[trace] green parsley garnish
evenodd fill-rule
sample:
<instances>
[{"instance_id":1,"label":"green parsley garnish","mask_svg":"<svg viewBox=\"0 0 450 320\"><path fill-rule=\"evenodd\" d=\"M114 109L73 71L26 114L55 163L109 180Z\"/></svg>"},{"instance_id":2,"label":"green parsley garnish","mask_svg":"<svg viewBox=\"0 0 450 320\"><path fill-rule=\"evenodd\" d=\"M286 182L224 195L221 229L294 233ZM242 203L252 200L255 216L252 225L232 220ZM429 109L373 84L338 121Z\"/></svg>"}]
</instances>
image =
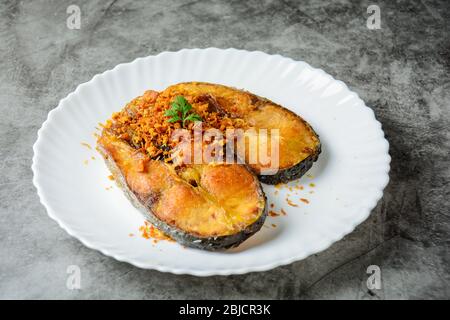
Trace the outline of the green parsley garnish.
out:
<instances>
[{"instance_id":1,"label":"green parsley garnish","mask_svg":"<svg viewBox=\"0 0 450 320\"><path fill-rule=\"evenodd\" d=\"M202 121L202 119L199 115L194 112L190 112L193 106L182 96L177 96L171 104L171 108L165 111L164 115L171 118L166 121L171 123L179 121L182 121L182 126L184 129L186 121L191 121L193 122L198 121Z\"/></svg>"}]
</instances>

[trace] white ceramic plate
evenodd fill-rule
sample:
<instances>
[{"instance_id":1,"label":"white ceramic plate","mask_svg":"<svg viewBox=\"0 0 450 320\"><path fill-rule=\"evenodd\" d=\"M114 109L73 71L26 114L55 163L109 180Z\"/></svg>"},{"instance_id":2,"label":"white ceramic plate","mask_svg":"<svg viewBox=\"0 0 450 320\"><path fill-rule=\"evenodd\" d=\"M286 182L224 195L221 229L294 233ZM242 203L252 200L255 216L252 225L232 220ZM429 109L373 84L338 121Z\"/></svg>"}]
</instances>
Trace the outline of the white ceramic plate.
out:
<instances>
[{"instance_id":1,"label":"white ceramic plate","mask_svg":"<svg viewBox=\"0 0 450 320\"><path fill-rule=\"evenodd\" d=\"M52 110L39 132L34 148L33 166L34 182L40 198L48 213L63 229L86 245L118 260L128 262L139 267L181 274L190 274L199 276L240 274L253 271L263 271L301 259L325 249L349 233L360 223L366 219L382 195L382 191L388 182L389 161L388 146L379 122L375 119L373 111L341 81L337 81L323 71L313 68L306 63L276 55L232 49L207 48L167 52L121 64L83 84L61 101L56 109ZM225 252L209 252L186 248L174 243L161 241L156 244L140 236L138 230L145 220L120 191L108 178L109 173L103 161L95 150L95 127L123 107L125 103L149 89L161 90L170 85L184 81L206 81L245 89L289 108L306 119L320 136L323 148L322 154L307 176L279 190L272 186L263 185L269 202L274 204L274 210L279 212L281 207L288 215L277 217L268 217L263 228L239 247ZM287 195L298 207L288 205L285 199ZM87 142L93 149L83 146L81 142ZM300 198L308 199L309 204L302 202ZM302 185L304 189L295 188L294 185Z\"/></svg>"}]
</instances>

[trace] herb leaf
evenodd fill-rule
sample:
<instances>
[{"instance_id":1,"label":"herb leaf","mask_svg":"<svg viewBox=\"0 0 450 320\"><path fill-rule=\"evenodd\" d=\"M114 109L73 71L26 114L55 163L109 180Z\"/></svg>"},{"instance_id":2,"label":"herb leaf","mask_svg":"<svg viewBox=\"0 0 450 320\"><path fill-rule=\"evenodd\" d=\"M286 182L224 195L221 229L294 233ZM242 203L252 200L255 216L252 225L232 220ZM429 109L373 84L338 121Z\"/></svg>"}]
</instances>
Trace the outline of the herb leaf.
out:
<instances>
[{"instance_id":1,"label":"herb leaf","mask_svg":"<svg viewBox=\"0 0 450 320\"><path fill-rule=\"evenodd\" d=\"M184 121L202 121L202 119L199 115L195 114L191 114L189 115L182 120Z\"/></svg>"},{"instance_id":2,"label":"herb leaf","mask_svg":"<svg viewBox=\"0 0 450 320\"><path fill-rule=\"evenodd\" d=\"M202 121L202 119L199 115L194 112L191 112L193 106L182 96L177 96L171 104L171 108L165 111L164 115L171 118L167 120L170 123L181 121L184 128L186 121Z\"/></svg>"},{"instance_id":3,"label":"herb leaf","mask_svg":"<svg viewBox=\"0 0 450 320\"><path fill-rule=\"evenodd\" d=\"M171 123L181 120L181 118L177 115L168 120L167 121Z\"/></svg>"}]
</instances>

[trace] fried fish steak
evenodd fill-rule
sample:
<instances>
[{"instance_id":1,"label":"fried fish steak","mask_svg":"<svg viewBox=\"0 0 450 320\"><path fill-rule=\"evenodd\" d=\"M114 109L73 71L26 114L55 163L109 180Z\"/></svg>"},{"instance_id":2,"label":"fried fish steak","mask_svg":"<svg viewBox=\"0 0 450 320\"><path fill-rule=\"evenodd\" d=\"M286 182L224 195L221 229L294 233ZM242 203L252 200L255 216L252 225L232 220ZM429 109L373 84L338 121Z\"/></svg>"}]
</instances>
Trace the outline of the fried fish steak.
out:
<instances>
[{"instance_id":1,"label":"fried fish steak","mask_svg":"<svg viewBox=\"0 0 450 320\"><path fill-rule=\"evenodd\" d=\"M257 178L245 165L220 163L188 164L177 166L162 159L152 159L137 137L138 127L150 120L144 117L147 111L157 112L154 104L157 93L148 92L129 103L120 113L115 114L103 130L97 141L97 146L114 177L116 182L134 206L158 229L182 245L207 250L227 249L238 245L255 233L261 228L267 215L265 195ZM136 122L137 117L141 122Z\"/></svg>"},{"instance_id":2,"label":"fried fish steak","mask_svg":"<svg viewBox=\"0 0 450 320\"><path fill-rule=\"evenodd\" d=\"M321 144L318 136L310 125L298 115L271 101L248 92L217 84L198 82L187 82L170 86L159 94L157 101L163 104L177 96L184 96L193 101L200 100L204 97L208 97L211 107L233 118L239 118L244 120L248 128L272 130L270 129L278 129L279 134L277 171L272 174L264 174L267 165L260 162L251 163L249 152L251 148L247 139L243 148L237 148L236 152L247 164L258 177L261 182L272 184L285 183L299 178L307 172L318 158L321 151ZM258 141L258 148L269 149L265 141Z\"/></svg>"}]
</instances>

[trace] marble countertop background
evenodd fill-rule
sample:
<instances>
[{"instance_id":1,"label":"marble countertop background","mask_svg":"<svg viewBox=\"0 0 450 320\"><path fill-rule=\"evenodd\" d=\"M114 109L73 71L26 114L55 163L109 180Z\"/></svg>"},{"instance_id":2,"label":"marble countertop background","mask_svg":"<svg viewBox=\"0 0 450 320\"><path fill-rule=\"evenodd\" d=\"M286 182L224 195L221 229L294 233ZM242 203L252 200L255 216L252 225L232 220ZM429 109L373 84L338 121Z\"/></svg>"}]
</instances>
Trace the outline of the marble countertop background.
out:
<instances>
[{"instance_id":1,"label":"marble countertop background","mask_svg":"<svg viewBox=\"0 0 450 320\"><path fill-rule=\"evenodd\" d=\"M0 0L0 153L0 298L127 299L215 298L292 299L411 299L450 298L450 195L449 188L450 166L450 1L290 1L213 1L209 0L151 1L114 0L110 1L8 1ZM266 272L226 277L206 277L180 276L135 268L89 249L63 231L47 215L32 184L31 160L37 131L51 109L79 84L120 63L168 50L210 46L264 51L306 61L348 84L375 112L391 145L391 180L382 199L370 217L349 235L325 251L298 262ZM68 290L66 286L68 265L79 265L82 273L82 290ZM366 269L370 264L381 267L382 286L380 290L368 290ZM380 6L381 30L367 29L367 8L371 3ZM68 30L66 8L73 3L81 9L80 30Z\"/></svg>"}]
</instances>

